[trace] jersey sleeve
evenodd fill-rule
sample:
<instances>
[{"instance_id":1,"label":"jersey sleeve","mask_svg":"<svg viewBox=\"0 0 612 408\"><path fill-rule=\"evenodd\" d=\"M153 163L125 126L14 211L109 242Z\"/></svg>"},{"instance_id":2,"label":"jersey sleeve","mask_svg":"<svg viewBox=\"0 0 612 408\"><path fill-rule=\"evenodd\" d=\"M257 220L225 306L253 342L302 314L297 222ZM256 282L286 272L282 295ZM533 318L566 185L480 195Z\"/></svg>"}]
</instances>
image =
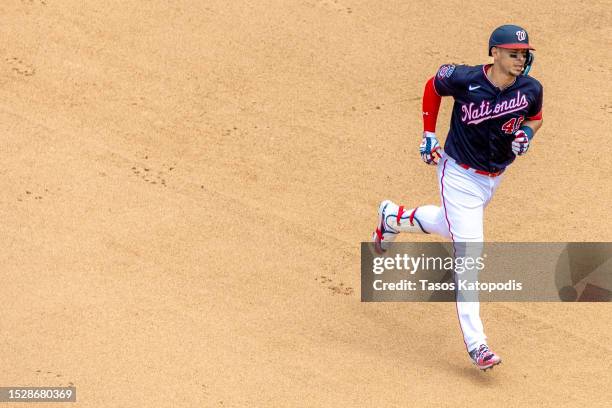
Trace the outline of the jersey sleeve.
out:
<instances>
[{"instance_id":1,"label":"jersey sleeve","mask_svg":"<svg viewBox=\"0 0 612 408\"><path fill-rule=\"evenodd\" d=\"M532 103L528 112L528 120L541 120L542 118L543 95L543 88L540 84L539 91L537 95L533 104Z\"/></svg>"},{"instance_id":2,"label":"jersey sleeve","mask_svg":"<svg viewBox=\"0 0 612 408\"><path fill-rule=\"evenodd\" d=\"M466 66L462 65L445 64L440 67L434 78L434 87L439 96L453 96L465 89L466 83Z\"/></svg>"},{"instance_id":3,"label":"jersey sleeve","mask_svg":"<svg viewBox=\"0 0 612 408\"><path fill-rule=\"evenodd\" d=\"M438 114L441 102L441 96L435 91L434 84L434 76L427 81L424 91L422 102L422 110L423 118L424 132L430 132L435 133Z\"/></svg>"}]
</instances>

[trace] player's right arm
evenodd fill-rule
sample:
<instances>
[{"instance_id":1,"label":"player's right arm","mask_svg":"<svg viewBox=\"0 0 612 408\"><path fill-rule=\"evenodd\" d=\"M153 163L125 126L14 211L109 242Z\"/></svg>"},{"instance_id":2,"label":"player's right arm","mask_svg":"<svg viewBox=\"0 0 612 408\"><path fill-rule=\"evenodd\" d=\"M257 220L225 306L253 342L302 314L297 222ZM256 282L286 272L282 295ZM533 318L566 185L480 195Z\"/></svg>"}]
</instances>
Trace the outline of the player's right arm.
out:
<instances>
[{"instance_id":1,"label":"player's right arm","mask_svg":"<svg viewBox=\"0 0 612 408\"><path fill-rule=\"evenodd\" d=\"M424 91L422 102L422 106L423 124L424 128L422 141L419 149L423 161L428 164L436 165L441 157L441 148L435 133L437 118L441 102L441 98L435 89L434 80L434 76L427 81Z\"/></svg>"},{"instance_id":2,"label":"player's right arm","mask_svg":"<svg viewBox=\"0 0 612 408\"><path fill-rule=\"evenodd\" d=\"M465 73L466 66L460 65L447 64L441 66L434 77L430 78L426 84L424 91L422 107L424 132L420 148L421 157L425 163L434 165L437 164L441 156L442 150L435 134L437 118L442 96L453 96L461 92L466 87L466 77Z\"/></svg>"}]
</instances>

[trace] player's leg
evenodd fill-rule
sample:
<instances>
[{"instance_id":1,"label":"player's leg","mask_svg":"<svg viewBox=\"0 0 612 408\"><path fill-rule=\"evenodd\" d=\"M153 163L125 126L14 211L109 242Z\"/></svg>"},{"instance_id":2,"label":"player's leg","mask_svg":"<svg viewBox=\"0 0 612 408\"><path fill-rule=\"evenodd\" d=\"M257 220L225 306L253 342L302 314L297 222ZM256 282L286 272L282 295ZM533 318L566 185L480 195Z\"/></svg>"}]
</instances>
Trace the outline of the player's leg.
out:
<instances>
[{"instance_id":1,"label":"player's leg","mask_svg":"<svg viewBox=\"0 0 612 408\"><path fill-rule=\"evenodd\" d=\"M438 170L443 216L453 243L455 258L476 257L480 256L483 239L483 211L486 200L482 193L480 185L476 176L458 167L451 160L444 160ZM486 341L482 322L480 318L478 302L471 302L457 301L457 312L466 347L469 351Z\"/></svg>"},{"instance_id":2,"label":"player's leg","mask_svg":"<svg viewBox=\"0 0 612 408\"><path fill-rule=\"evenodd\" d=\"M477 258L481 256L484 237L483 218L484 208L489 201L499 182L485 176L477 175L459 167L450 160L443 160L438 170L443 213L452 240L456 259L463 258ZM491 352L486 345L486 338L480 314L480 304L477 297L469 297L458 289L456 306L458 317L466 348L479 368L483 369L491 367L501 361L498 356ZM459 272L458 267L454 277L456 285L459 279L476 280L478 276L478 270L464 268Z\"/></svg>"}]
</instances>

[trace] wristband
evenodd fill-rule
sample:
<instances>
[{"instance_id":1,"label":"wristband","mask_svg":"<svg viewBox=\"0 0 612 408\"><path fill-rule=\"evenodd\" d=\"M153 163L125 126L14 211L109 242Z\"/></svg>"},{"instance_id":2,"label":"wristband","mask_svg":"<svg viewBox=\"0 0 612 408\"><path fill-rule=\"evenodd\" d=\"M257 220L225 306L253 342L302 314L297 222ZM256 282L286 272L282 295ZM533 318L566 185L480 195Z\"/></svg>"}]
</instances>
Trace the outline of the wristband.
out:
<instances>
[{"instance_id":1,"label":"wristband","mask_svg":"<svg viewBox=\"0 0 612 408\"><path fill-rule=\"evenodd\" d=\"M522 130L527 136L530 141L533 138L534 134L534 132L532 128L528 126L523 126L518 130Z\"/></svg>"}]
</instances>

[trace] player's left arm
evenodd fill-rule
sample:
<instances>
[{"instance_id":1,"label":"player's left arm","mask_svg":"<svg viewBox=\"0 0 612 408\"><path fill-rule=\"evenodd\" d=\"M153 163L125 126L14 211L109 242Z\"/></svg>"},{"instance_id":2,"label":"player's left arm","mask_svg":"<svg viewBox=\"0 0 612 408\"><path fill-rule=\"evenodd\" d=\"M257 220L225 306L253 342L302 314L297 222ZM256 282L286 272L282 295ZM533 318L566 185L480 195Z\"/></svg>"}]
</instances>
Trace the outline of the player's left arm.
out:
<instances>
[{"instance_id":1,"label":"player's left arm","mask_svg":"<svg viewBox=\"0 0 612 408\"><path fill-rule=\"evenodd\" d=\"M542 107L543 91L540 87L540 91L535 103L532 108L537 113L530 116L527 119L522 125L514 134L514 139L512 143L512 150L516 156L525 154L529 148L530 142L537 132L541 127L543 123L542 112Z\"/></svg>"}]
</instances>

